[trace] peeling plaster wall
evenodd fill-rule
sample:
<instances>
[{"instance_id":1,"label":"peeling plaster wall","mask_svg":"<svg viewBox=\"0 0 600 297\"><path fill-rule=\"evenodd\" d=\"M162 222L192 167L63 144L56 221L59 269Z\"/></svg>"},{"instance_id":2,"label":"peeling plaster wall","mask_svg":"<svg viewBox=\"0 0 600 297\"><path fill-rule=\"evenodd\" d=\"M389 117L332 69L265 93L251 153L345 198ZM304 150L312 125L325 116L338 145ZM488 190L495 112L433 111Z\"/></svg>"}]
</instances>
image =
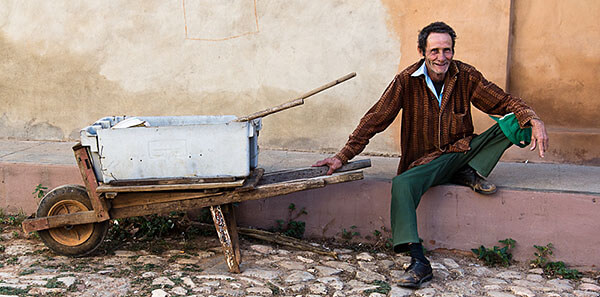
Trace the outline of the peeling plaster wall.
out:
<instances>
[{"instance_id":1,"label":"peeling plaster wall","mask_svg":"<svg viewBox=\"0 0 600 297\"><path fill-rule=\"evenodd\" d=\"M305 105L265 118L259 145L267 148L335 152L342 146L362 115L378 98L396 72L417 61L416 38L419 29L433 21L444 20L457 30L456 58L476 66L486 77L529 101L551 126L553 155L547 161L595 164L600 160L600 150L584 139L598 138L597 101L598 87L594 79L599 66L597 45L600 33L595 17L600 13L600 3L585 0L572 5L556 1L471 0L467 1L360 1L356 0L300 1L251 0L231 1L204 0L79 2L66 1L30 1L4 0L0 11L0 138L51 140L77 139L79 129L106 115L175 115L226 114L243 115L279 104L352 71L358 74L356 78L307 100ZM399 124L397 120L387 131L375 137L365 151L389 154L399 154ZM478 133L494 122L475 110L474 121ZM540 160L520 149L507 154L509 160ZM557 135L566 129L588 137ZM585 143L584 148L573 148L574 143Z\"/></svg>"},{"instance_id":2,"label":"peeling plaster wall","mask_svg":"<svg viewBox=\"0 0 600 297\"><path fill-rule=\"evenodd\" d=\"M359 118L378 97L396 71L399 54L399 41L391 36L385 23L386 10L379 2L347 1L306 2L302 1L229 1L226 7L217 7L215 13L207 13L204 8L216 6L214 1L187 0L183 1L118 1L104 2L36 1L7 1L0 12L0 95L4 102L0 117L1 137L36 139L60 139L76 138L78 130L101 117L109 115L159 115L226 114L242 115L285 102L307 91L353 71L358 72L358 78L309 99L304 106L265 118L260 141L266 147L312 150L319 149L337 150L344 142ZM387 151L394 140L384 135L375 140L372 150Z\"/></svg>"}]
</instances>

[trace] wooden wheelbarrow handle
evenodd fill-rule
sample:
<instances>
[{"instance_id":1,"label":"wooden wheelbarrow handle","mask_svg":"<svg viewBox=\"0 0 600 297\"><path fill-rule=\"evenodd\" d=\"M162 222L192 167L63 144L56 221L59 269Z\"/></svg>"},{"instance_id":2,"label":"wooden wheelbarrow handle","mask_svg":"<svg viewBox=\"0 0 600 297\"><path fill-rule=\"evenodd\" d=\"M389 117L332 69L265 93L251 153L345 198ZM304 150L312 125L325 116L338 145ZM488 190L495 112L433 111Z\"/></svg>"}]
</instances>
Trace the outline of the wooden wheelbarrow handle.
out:
<instances>
[{"instance_id":1,"label":"wooden wheelbarrow handle","mask_svg":"<svg viewBox=\"0 0 600 297\"><path fill-rule=\"evenodd\" d=\"M306 93L290 101L280 105L273 107L245 116L239 118L234 121L241 122L253 120L259 118L299 105L303 104L305 99L320 92L339 84L356 76L355 71L336 80L317 88Z\"/></svg>"}]
</instances>

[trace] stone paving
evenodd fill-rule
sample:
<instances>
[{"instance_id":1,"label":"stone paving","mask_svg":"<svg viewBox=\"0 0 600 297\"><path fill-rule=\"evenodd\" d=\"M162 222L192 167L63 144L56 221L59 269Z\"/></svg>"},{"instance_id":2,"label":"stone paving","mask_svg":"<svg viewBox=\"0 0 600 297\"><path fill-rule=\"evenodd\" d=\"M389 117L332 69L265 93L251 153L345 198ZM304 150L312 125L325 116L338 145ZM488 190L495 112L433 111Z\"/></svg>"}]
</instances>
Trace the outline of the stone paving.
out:
<instances>
[{"instance_id":1,"label":"stone paving","mask_svg":"<svg viewBox=\"0 0 600 297\"><path fill-rule=\"evenodd\" d=\"M152 254L148 250L116 250L113 255L97 255L81 258L70 258L57 255L50 251L35 237L24 238L16 228L5 230L0 236L0 296L242 296L422 296L484 296L499 297L522 296L568 296L587 297L600 296L600 286L597 275L590 274L578 281L545 278L540 269L529 269L523 265L506 268L484 267L472 257L463 256L459 254L434 252L429 255L434 269L434 279L416 291L395 286L395 281L401 274L410 258L382 253L357 252L338 248L339 259L299 250L281 248L266 244L242 240L242 274L231 274L227 270L217 242L213 239L211 247L194 251L168 250L157 255Z\"/></svg>"}]
</instances>

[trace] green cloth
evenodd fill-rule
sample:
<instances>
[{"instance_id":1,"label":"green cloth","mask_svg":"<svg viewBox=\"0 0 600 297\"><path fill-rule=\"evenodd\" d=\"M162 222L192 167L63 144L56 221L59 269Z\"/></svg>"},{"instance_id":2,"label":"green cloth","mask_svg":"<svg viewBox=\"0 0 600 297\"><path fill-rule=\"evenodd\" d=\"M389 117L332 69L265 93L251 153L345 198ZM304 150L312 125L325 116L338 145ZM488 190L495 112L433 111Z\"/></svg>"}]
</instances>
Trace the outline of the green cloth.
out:
<instances>
[{"instance_id":1,"label":"green cloth","mask_svg":"<svg viewBox=\"0 0 600 297\"><path fill-rule=\"evenodd\" d=\"M487 177L499 160L505 150L513 144L505 135L499 124L495 124L483 133L473 138L470 143L471 150L464 152L443 154L429 163L412 168L395 177L392 181L391 222L393 242L395 252L403 252L408 250L408 243L414 243L421 242L418 235L416 209L422 196L430 187L450 182L452 176L464 166L468 164L480 174Z\"/></svg>"},{"instance_id":2,"label":"green cloth","mask_svg":"<svg viewBox=\"0 0 600 297\"><path fill-rule=\"evenodd\" d=\"M501 129L508 139L514 144L522 148L530 144L531 141L532 131L531 127L521 129L514 113L510 113L500 118L492 116L489 116L493 119L498 123Z\"/></svg>"}]
</instances>

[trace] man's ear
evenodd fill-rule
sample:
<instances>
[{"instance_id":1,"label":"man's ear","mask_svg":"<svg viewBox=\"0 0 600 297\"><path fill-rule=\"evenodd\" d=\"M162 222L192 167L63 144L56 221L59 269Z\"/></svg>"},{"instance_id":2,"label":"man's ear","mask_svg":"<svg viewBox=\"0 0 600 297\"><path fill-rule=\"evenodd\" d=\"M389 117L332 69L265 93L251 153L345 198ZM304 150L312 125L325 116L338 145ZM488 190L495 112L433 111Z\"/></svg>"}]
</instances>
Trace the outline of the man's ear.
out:
<instances>
[{"instance_id":1,"label":"man's ear","mask_svg":"<svg viewBox=\"0 0 600 297\"><path fill-rule=\"evenodd\" d=\"M421 48L417 45L417 50L420 56L424 56L424 54Z\"/></svg>"}]
</instances>

